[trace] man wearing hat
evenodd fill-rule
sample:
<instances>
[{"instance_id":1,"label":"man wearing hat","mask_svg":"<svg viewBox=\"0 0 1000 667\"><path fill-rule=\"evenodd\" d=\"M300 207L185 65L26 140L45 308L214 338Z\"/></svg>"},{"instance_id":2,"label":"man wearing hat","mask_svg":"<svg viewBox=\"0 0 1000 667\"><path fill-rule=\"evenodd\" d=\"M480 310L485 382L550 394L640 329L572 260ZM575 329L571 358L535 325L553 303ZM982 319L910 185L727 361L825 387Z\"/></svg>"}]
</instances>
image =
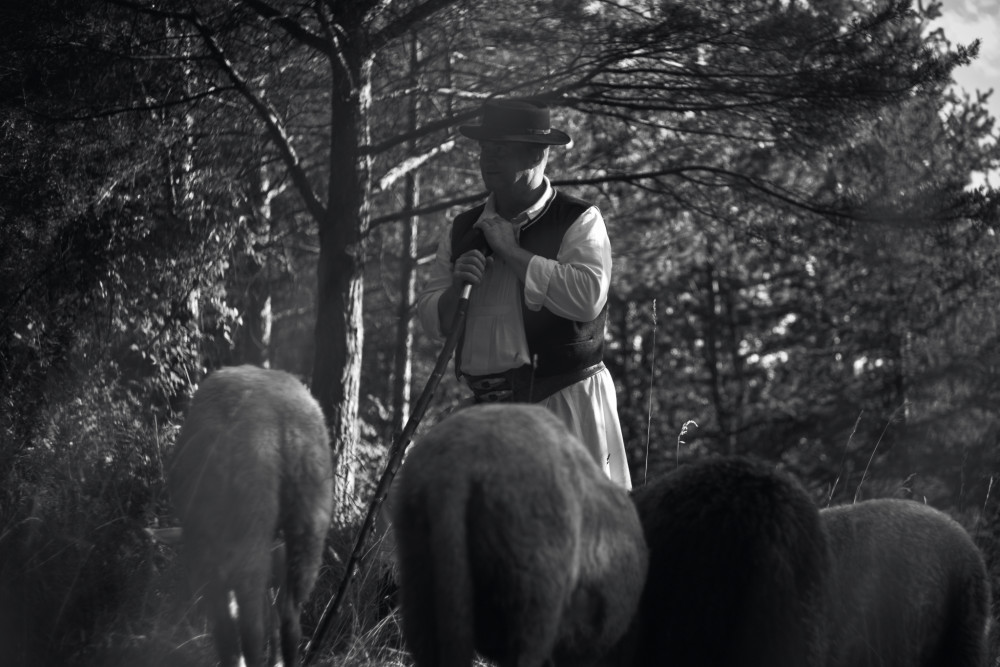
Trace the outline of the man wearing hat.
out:
<instances>
[{"instance_id":1,"label":"man wearing hat","mask_svg":"<svg viewBox=\"0 0 1000 667\"><path fill-rule=\"evenodd\" d=\"M569 135L550 126L549 107L534 101L518 99L494 99L483 104L481 124L460 126L461 134L479 142L481 175L490 196L479 205L458 215L440 241L430 276L418 300L418 314L425 329L437 338L448 334L464 284L473 284L464 330L456 354L456 371L472 390L477 402L496 401L536 402L543 405L562 418L613 480L631 488L612 377L602 361L612 260L609 237L598 207L554 189L545 174L550 146L570 144Z\"/></svg>"}]
</instances>

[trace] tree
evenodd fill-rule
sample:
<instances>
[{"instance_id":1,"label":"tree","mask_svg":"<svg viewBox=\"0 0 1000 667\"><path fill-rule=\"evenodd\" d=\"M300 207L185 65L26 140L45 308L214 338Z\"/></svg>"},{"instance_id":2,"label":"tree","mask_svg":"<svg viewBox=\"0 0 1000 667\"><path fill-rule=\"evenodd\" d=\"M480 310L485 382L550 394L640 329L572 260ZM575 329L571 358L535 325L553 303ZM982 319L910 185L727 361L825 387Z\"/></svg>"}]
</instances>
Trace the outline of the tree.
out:
<instances>
[{"instance_id":1,"label":"tree","mask_svg":"<svg viewBox=\"0 0 1000 667\"><path fill-rule=\"evenodd\" d=\"M419 217L418 254L426 256L451 213L482 195L475 164L454 133L489 96L531 94L547 98L577 143L552 157L556 184L599 201L611 228L617 257L609 349L633 463L643 464L649 427L651 472L674 462L680 425L695 418L679 455L753 450L830 487L858 424L846 465L860 472L890 415L908 400L908 428L945 429L948 410L980 411L964 431L971 459L986 460L993 413L967 397L995 394L991 361L971 375L972 360L991 359L992 325L982 306L992 296L996 192L964 190L969 172L997 165L988 119L976 103L943 97L950 71L975 53L920 33L920 15L903 2L574 2L539 0L510 5L464 0L267 3L263 0L201 0L170 6L146 0L111 0L83 5L54 1L19 8L6 43L12 58L0 81L3 172L14 185L2 191L3 321L4 405L23 407L4 421L8 477L23 498L54 479L35 474L85 441L87 461L100 470L111 441L115 461L157 460L152 438L107 438L120 424L93 429L92 415L131 415L129 434L174 419L202 372L217 365L262 357L245 332L264 329L263 305L271 298L275 342L266 351L272 364L310 373L338 448L341 477L350 478L354 445L391 421L390 416L393 336L405 316L380 309L378 284L395 284L412 247L393 224ZM417 338L414 378L425 375L435 344ZM419 202L404 203L407 180L419 181ZM452 402L458 391L450 377L437 408ZM931 446L921 442L912 455L932 456Z\"/></svg>"},{"instance_id":2,"label":"tree","mask_svg":"<svg viewBox=\"0 0 1000 667\"><path fill-rule=\"evenodd\" d=\"M361 288L365 239L374 198L372 168L402 161L404 143L424 140L424 154L442 145L441 134L475 112L482 97L498 92L542 92L588 113L638 122L646 129L619 150L620 162L600 167L604 173L622 170L636 178L635 150L641 141L684 141L678 159L697 154L691 137L725 133L739 141L770 141L775 149L825 141L863 114L944 76L965 52L936 57L917 42L899 39L892 25L909 11L902 3L860 17L844 31L847 14L837 2L811 12L794 5L779 10L752 1L693 7L676 3L636 3L627 9L607 2L578 7L564 3L535 2L515 8L440 0L422 2L295 3L278 8L260 0L195 2L185 11L169 11L152 4L115 0L111 5L154 22L168 22L190 51L184 58L201 79L191 99L213 96L243 105L248 113L241 117L259 126L320 238L313 389L327 413L339 455L356 443L361 350L363 343ZM407 89L389 85L405 55L405 34L418 29L436 37L424 60L441 65L437 75L448 88ZM372 107L376 88L381 98L399 101L415 94L426 98L427 120L415 132L401 127L388 107ZM727 185L730 177L716 165L655 166L650 174L720 174ZM537 39L540 31L574 39ZM264 48L246 49L248 39ZM154 41L142 46L151 55Z\"/></svg>"},{"instance_id":3,"label":"tree","mask_svg":"<svg viewBox=\"0 0 1000 667\"><path fill-rule=\"evenodd\" d=\"M676 433L687 418L697 419L701 438L690 451L745 449L792 464L810 478L833 484L841 473L839 451L855 436L851 463L860 473L873 449L889 455L893 442L911 441L918 430L901 428L912 385L920 386L908 347L916 327L927 333L940 327L938 308L962 311L995 269L977 258L979 248L989 257L996 220L996 193L964 191L970 171L994 168L997 145L979 107L958 105L941 90L907 99L835 141L790 143L780 153L745 142L703 140L705 155L725 155L727 187L710 198L676 187L669 192L686 198L676 207L689 212L678 220L673 209L638 210L636 219L675 219L660 233L644 228L627 266L646 266L639 280L628 280L627 304L640 313L656 298L661 307L658 344L649 344L649 325L639 325L624 341L640 337L643 349L657 348L662 390L647 401L644 393L629 400L645 413L646 403L684 405L666 412L673 430L660 437L672 463ZM902 481L912 466L895 451L889 458L891 474ZM918 26L908 22L898 38L913 40ZM704 185L719 183L717 170L705 169ZM941 46L932 36L927 48ZM855 433L861 413L863 432ZM930 441L918 447L926 455ZM646 419L631 419L645 428Z\"/></svg>"}]
</instances>

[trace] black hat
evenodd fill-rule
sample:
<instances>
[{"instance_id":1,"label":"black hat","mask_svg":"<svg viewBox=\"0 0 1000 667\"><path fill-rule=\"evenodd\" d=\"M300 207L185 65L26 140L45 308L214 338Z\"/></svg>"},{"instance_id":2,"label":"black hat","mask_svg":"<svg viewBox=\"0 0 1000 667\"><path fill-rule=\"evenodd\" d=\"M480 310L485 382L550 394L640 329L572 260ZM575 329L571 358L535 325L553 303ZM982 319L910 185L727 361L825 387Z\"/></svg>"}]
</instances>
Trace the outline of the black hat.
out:
<instances>
[{"instance_id":1,"label":"black hat","mask_svg":"<svg viewBox=\"0 0 1000 667\"><path fill-rule=\"evenodd\" d=\"M523 142L553 145L567 145L572 139L564 132L550 127L550 118L549 107L543 103L522 99L498 99L486 101L482 108L482 122L478 125L464 125L459 127L460 134L475 140Z\"/></svg>"}]
</instances>

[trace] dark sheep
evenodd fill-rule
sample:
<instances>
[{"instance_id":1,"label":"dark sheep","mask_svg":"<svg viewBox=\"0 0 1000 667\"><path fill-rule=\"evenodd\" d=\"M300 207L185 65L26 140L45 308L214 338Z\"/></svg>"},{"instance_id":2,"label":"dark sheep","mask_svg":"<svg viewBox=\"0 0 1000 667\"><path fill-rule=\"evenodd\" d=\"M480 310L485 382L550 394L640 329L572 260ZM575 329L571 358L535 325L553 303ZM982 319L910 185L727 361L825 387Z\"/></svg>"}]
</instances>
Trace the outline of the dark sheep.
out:
<instances>
[{"instance_id":1,"label":"dark sheep","mask_svg":"<svg viewBox=\"0 0 1000 667\"><path fill-rule=\"evenodd\" d=\"M687 465L632 492L642 522L650 557L647 581L633 628L617 650L619 664L682 667L708 667L736 665L755 667L805 667L823 665L825 644L822 598L828 565L827 543L816 506L796 481L761 462L740 458L719 458Z\"/></svg>"},{"instance_id":2,"label":"dark sheep","mask_svg":"<svg viewBox=\"0 0 1000 667\"><path fill-rule=\"evenodd\" d=\"M900 499L880 499L825 509L820 513L831 544L833 566L829 589L830 667L978 667L986 663L990 595L987 574L981 553L965 530L947 515L924 504Z\"/></svg>"}]
</instances>

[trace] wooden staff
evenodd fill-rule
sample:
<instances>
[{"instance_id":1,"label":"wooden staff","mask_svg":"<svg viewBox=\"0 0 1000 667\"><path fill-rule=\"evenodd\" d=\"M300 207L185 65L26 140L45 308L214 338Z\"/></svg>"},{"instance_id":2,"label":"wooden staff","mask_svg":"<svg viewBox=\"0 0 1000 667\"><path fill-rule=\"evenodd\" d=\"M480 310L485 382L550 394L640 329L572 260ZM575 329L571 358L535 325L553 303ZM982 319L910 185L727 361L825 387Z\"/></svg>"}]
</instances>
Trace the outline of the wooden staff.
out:
<instances>
[{"instance_id":1,"label":"wooden staff","mask_svg":"<svg viewBox=\"0 0 1000 667\"><path fill-rule=\"evenodd\" d=\"M460 295L451 329L431 375L402 430L394 440L390 448L388 460L384 471L380 478L366 516L356 536L355 543L342 580L336 594L325 607L317 626L304 651L303 665L310 665L332 620L337 614L349 584L359 568L362 552L375 523L376 518L408 445L428 406L454 352L464 326L472 284L465 284Z\"/></svg>"}]
</instances>

